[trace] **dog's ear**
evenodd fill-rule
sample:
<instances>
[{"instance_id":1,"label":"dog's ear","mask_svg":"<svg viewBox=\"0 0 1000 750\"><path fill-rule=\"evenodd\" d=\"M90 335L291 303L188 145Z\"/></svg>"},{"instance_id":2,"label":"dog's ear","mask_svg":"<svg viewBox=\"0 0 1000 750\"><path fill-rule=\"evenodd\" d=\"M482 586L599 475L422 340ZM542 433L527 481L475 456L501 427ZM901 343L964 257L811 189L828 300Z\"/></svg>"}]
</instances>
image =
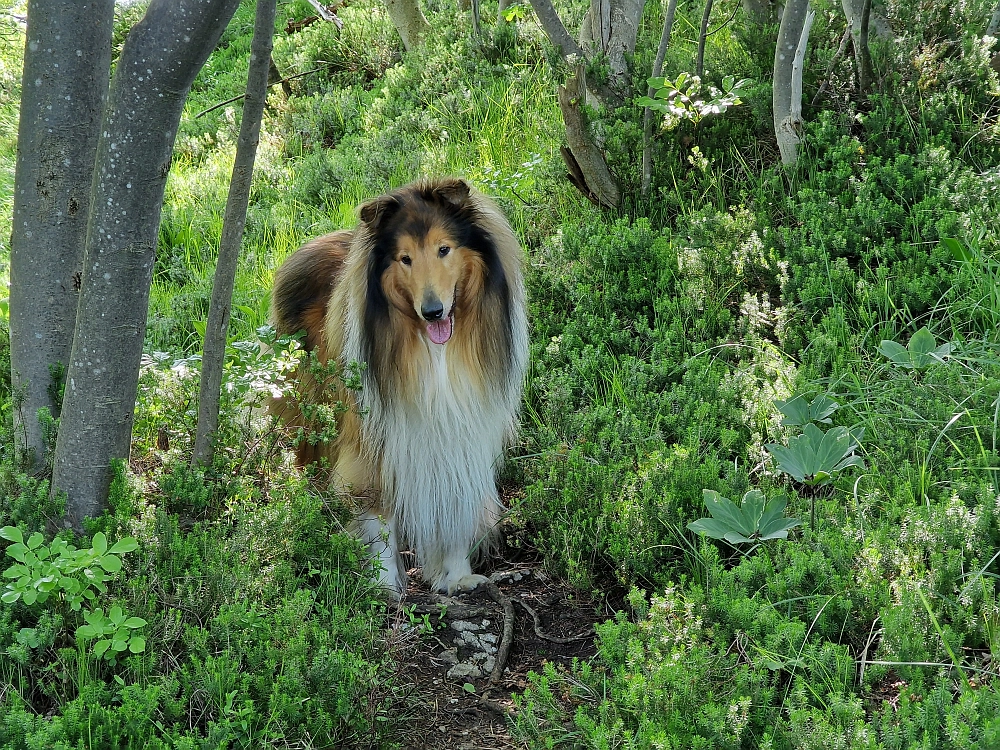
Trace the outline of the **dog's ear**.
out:
<instances>
[{"instance_id":1,"label":"dog's ear","mask_svg":"<svg viewBox=\"0 0 1000 750\"><path fill-rule=\"evenodd\" d=\"M379 225L396 213L400 207L399 201L393 195L383 195L361 206L359 211L360 219L372 229L377 229Z\"/></svg>"},{"instance_id":2,"label":"dog's ear","mask_svg":"<svg viewBox=\"0 0 1000 750\"><path fill-rule=\"evenodd\" d=\"M457 209L464 207L470 196L470 186L464 180L455 178L448 178L443 180L434 188L433 192L442 202L451 206Z\"/></svg>"}]
</instances>

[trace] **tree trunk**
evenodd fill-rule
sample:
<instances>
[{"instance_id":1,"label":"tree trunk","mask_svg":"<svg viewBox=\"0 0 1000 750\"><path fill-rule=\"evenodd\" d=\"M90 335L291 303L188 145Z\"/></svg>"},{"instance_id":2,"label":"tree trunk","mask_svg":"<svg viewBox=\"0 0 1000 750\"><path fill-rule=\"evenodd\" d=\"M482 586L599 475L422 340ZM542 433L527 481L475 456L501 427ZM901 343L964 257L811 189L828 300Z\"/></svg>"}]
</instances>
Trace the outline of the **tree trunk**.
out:
<instances>
[{"instance_id":1,"label":"tree trunk","mask_svg":"<svg viewBox=\"0 0 1000 750\"><path fill-rule=\"evenodd\" d=\"M648 200L651 192L651 179L652 165L651 161L653 118L653 113L649 107L645 107L643 118L643 144L641 187L641 194L643 199ZM666 52L668 48L677 4L677 0L669 0L665 15L662 33L652 71L652 77L658 79L661 75ZM652 98L656 90L650 87L647 95Z\"/></svg>"},{"instance_id":2,"label":"tree trunk","mask_svg":"<svg viewBox=\"0 0 1000 750\"><path fill-rule=\"evenodd\" d=\"M542 28L550 42L559 52L564 59L573 64L577 64L589 59L583 49L568 32L550 0L530 0L531 5Z\"/></svg>"},{"instance_id":3,"label":"tree trunk","mask_svg":"<svg viewBox=\"0 0 1000 750\"><path fill-rule=\"evenodd\" d=\"M986 36L996 36L997 31L1000 26L1000 3L994 10L985 33Z\"/></svg>"},{"instance_id":4,"label":"tree trunk","mask_svg":"<svg viewBox=\"0 0 1000 750\"><path fill-rule=\"evenodd\" d=\"M409 51L420 45L423 37L430 31L430 27L419 6L419 0L384 0L389 15L403 42L405 50Z\"/></svg>"},{"instance_id":5,"label":"tree trunk","mask_svg":"<svg viewBox=\"0 0 1000 750\"><path fill-rule=\"evenodd\" d=\"M869 31L872 14L872 0L842 0L842 6L851 31L857 69L859 98L866 96L869 91L874 79L873 67L869 45Z\"/></svg>"},{"instance_id":6,"label":"tree trunk","mask_svg":"<svg viewBox=\"0 0 1000 750\"><path fill-rule=\"evenodd\" d=\"M643 5L642 0L591 0L590 16L592 37L596 50L605 54L608 61L610 87L624 99L631 95L631 80L626 55L630 55L634 52Z\"/></svg>"},{"instance_id":7,"label":"tree trunk","mask_svg":"<svg viewBox=\"0 0 1000 750\"><path fill-rule=\"evenodd\" d=\"M12 386L24 399L14 414L16 451L29 464L43 460L46 448L36 412L43 408L58 417L60 406L49 369L69 363L90 204L90 193L102 113L107 96L115 0L68 4L55 0L30 0L28 12L17 150L10 266L10 322Z\"/></svg>"},{"instance_id":8,"label":"tree trunk","mask_svg":"<svg viewBox=\"0 0 1000 750\"><path fill-rule=\"evenodd\" d=\"M742 0L742 7L753 23L762 25L774 23L777 17L779 10L777 3L770 0Z\"/></svg>"},{"instance_id":9,"label":"tree trunk","mask_svg":"<svg viewBox=\"0 0 1000 750\"><path fill-rule=\"evenodd\" d=\"M592 201L596 204L611 208L619 206L621 196L617 183L608 167L603 154L590 135L585 117L580 106L586 95L585 70L582 63L565 85L558 88L558 101L565 124L569 149L573 158L567 160L571 181Z\"/></svg>"},{"instance_id":10,"label":"tree trunk","mask_svg":"<svg viewBox=\"0 0 1000 750\"><path fill-rule=\"evenodd\" d=\"M802 119L801 115L802 71L809 31L814 15L809 9L807 0L787 0L779 29L774 62L773 89L773 120L782 163L787 166L794 165L797 157L796 153Z\"/></svg>"},{"instance_id":11,"label":"tree trunk","mask_svg":"<svg viewBox=\"0 0 1000 750\"><path fill-rule=\"evenodd\" d=\"M81 292L54 464L53 491L66 491L68 521L80 530L83 517L98 514L106 503L112 458L127 458L162 202L175 136L187 92L239 4L239 0L208 0L198 3L152 0L143 18L129 34L113 78L98 147Z\"/></svg>"},{"instance_id":12,"label":"tree trunk","mask_svg":"<svg viewBox=\"0 0 1000 750\"><path fill-rule=\"evenodd\" d=\"M257 0L249 69L240 131L225 213L206 329L202 360L197 430L191 466L210 463L213 455L213 440L218 427L222 378L233 293L251 186L254 166L267 92L276 12L276 0Z\"/></svg>"}]
</instances>

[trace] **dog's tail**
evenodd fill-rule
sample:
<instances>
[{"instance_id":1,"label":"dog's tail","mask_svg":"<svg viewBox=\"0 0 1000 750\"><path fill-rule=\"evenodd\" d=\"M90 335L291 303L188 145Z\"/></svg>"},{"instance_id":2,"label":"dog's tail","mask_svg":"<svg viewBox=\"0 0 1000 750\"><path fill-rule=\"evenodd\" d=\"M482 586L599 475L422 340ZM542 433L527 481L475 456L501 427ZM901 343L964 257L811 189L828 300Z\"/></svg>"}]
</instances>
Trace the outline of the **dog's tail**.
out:
<instances>
[{"instance_id":1,"label":"dog's tail","mask_svg":"<svg viewBox=\"0 0 1000 750\"><path fill-rule=\"evenodd\" d=\"M341 275L352 238L352 231L340 231L319 237L304 245L289 256L276 272L271 307L271 318L279 335L288 335L304 331L303 347L309 352L323 341L323 330L328 303L334 287Z\"/></svg>"}]
</instances>

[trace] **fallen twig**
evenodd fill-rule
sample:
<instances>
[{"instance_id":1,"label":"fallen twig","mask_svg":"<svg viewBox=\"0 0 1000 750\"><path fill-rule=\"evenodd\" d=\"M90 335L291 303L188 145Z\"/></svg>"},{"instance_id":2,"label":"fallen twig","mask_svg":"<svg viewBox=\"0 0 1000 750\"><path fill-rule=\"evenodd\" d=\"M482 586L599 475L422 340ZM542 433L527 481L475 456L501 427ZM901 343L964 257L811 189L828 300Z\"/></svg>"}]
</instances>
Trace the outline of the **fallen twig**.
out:
<instances>
[{"instance_id":1,"label":"fallen twig","mask_svg":"<svg viewBox=\"0 0 1000 750\"><path fill-rule=\"evenodd\" d=\"M589 631L576 636L566 637L560 637L548 635L542 630L540 617L537 612L521 599L515 597L512 601L517 603L526 610L533 620L535 633L538 637L548 641L560 644L565 644L589 638L592 634L592 629Z\"/></svg>"},{"instance_id":2,"label":"fallen twig","mask_svg":"<svg viewBox=\"0 0 1000 750\"><path fill-rule=\"evenodd\" d=\"M480 695L476 693L466 693L473 698L483 707L502 716L507 717L513 715L514 711L490 699L487 694Z\"/></svg>"},{"instance_id":3,"label":"fallen twig","mask_svg":"<svg viewBox=\"0 0 1000 750\"><path fill-rule=\"evenodd\" d=\"M494 685L499 682L505 669L513 639L514 612L511 598L504 595L494 581L488 581L486 585L491 598L503 607L504 612L503 633L501 642L495 660L495 665L489 680L489 685Z\"/></svg>"}]
</instances>

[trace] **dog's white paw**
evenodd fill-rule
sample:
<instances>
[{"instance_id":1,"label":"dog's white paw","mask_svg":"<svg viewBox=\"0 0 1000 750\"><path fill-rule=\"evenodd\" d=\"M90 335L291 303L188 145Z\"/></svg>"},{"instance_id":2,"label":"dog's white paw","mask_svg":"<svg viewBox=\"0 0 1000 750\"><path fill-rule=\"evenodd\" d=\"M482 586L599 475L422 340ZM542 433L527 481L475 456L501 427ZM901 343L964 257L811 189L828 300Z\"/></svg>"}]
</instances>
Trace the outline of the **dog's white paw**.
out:
<instances>
[{"instance_id":1,"label":"dog's white paw","mask_svg":"<svg viewBox=\"0 0 1000 750\"><path fill-rule=\"evenodd\" d=\"M379 579L379 585L392 600L397 601L401 600L406 592L408 580L405 573L399 574L391 574L383 567L380 572Z\"/></svg>"},{"instance_id":2,"label":"dog's white paw","mask_svg":"<svg viewBox=\"0 0 1000 750\"><path fill-rule=\"evenodd\" d=\"M485 576L471 573L460 577L444 581L448 595L452 595L457 592L467 591L471 591L490 580Z\"/></svg>"}]
</instances>

